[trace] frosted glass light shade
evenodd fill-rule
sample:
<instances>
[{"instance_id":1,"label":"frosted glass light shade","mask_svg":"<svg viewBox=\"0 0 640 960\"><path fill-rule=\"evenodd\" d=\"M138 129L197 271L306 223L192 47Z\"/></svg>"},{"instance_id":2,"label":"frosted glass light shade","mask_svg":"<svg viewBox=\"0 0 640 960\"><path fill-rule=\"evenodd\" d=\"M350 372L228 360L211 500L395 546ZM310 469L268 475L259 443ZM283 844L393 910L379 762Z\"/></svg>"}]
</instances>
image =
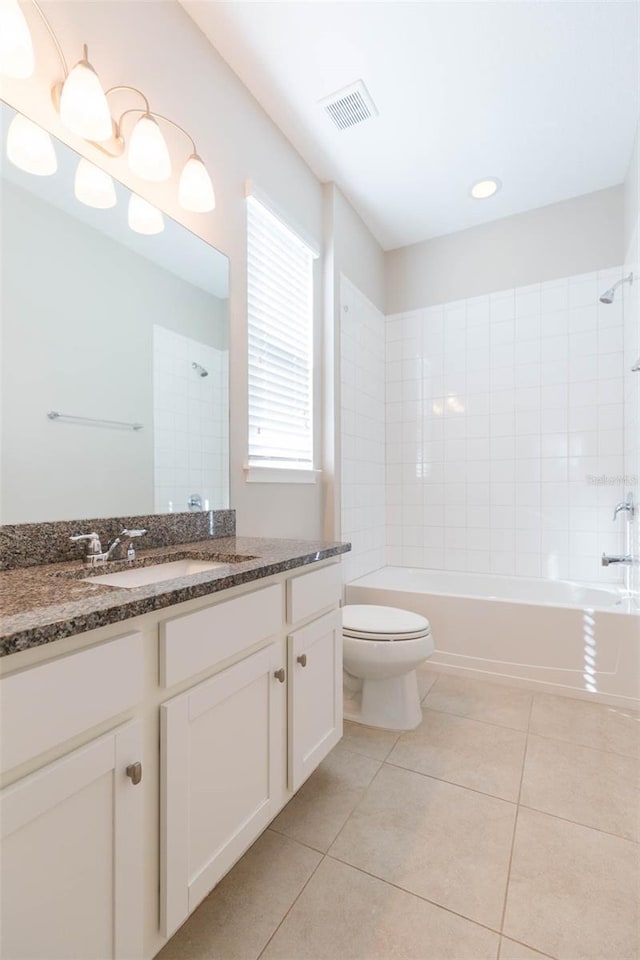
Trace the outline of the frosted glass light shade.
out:
<instances>
[{"instance_id":1,"label":"frosted glass light shade","mask_svg":"<svg viewBox=\"0 0 640 960\"><path fill-rule=\"evenodd\" d=\"M179 202L182 208L193 212L204 213L212 211L215 207L215 195L211 179L202 160L197 154L193 154L187 161L182 171L179 182Z\"/></svg>"},{"instance_id":2,"label":"frosted glass light shade","mask_svg":"<svg viewBox=\"0 0 640 960\"><path fill-rule=\"evenodd\" d=\"M57 160L52 140L48 132L21 114L16 114L9 127L7 137L7 157L15 166L31 174L42 176L53 175L57 169Z\"/></svg>"},{"instance_id":3,"label":"frosted glass light shade","mask_svg":"<svg viewBox=\"0 0 640 960\"><path fill-rule=\"evenodd\" d=\"M131 171L146 181L159 182L167 180L171 174L171 161L166 142L158 124L150 114L143 114L133 127L128 146L128 164Z\"/></svg>"},{"instance_id":4,"label":"frosted glass light shade","mask_svg":"<svg viewBox=\"0 0 640 960\"><path fill-rule=\"evenodd\" d=\"M60 98L60 118L65 127L72 132L85 139L97 142L109 140L113 135L112 120L107 100L96 72L85 57L74 66L64 82Z\"/></svg>"},{"instance_id":5,"label":"frosted glass light shade","mask_svg":"<svg viewBox=\"0 0 640 960\"><path fill-rule=\"evenodd\" d=\"M34 69L34 57L32 41L28 26L17 0L0 0L0 74L10 78L23 79L30 77Z\"/></svg>"},{"instance_id":6,"label":"frosted glass light shade","mask_svg":"<svg viewBox=\"0 0 640 960\"><path fill-rule=\"evenodd\" d=\"M88 206L100 209L106 209L114 207L117 201L114 184L110 175L93 164L85 158L81 158L77 167L74 184L74 191L77 199Z\"/></svg>"},{"instance_id":7,"label":"frosted glass light shade","mask_svg":"<svg viewBox=\"0 0 640 960\"><path fill-rule=\"evenodd\" d=\"M132 194L129 202L128 213L128 223L130 228L135 232L146 235L154 235L164 231L164 220L161 211L139 196Z\"/></svg>"}]
</instances>

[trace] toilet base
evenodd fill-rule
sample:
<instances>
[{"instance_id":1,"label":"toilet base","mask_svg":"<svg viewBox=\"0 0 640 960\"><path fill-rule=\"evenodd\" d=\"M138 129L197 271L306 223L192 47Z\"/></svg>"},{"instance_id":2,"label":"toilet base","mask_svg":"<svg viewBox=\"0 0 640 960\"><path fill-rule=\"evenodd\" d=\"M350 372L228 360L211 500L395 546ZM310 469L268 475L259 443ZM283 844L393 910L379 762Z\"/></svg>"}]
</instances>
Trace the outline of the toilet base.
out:
<instances>
[{"instance_id":1,"label":"toilet base","mask_svg":"<svg viewBox=\"0 0 640 960\"><path fill-rule=\"evenodd\" d=\"M422 720L422 716L416 671L412 670L400 676L381 679L363 679L360 693L355 694L349 689L345 690L344 719L369 726L395 730L410 730L416 728ZM352 678L347 674L348 680Z\"/></svg>"}]
</instances>

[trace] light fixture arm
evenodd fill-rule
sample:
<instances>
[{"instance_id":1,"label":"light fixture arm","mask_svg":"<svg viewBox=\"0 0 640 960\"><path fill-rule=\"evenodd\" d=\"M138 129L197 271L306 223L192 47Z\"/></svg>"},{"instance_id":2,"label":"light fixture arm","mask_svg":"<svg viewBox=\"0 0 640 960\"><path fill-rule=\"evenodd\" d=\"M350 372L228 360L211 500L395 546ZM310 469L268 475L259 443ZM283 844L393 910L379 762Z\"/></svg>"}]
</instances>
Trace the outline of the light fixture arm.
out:
<instances>
[{"instance_id":1,"label":"light fixture arm","mask_svg":"<svg viewBox=\"0 0 640 960\"><path fill-rule=\"evenodd\" d=\"M137 93L143 100L145 104L147 113L150 113L150 107L149 102L146 96L139 88L129 85L116 85L105 91L105 95L108 97L110 93L125 90Z\"/></svg>"},{"instance_id":2,"label":"light fixture arm","mask_svg":"<svg viewBox=\"0 0 640 960\"><path fill-rule=\"evenodd\" d=\"M169 118L165 116L150 110L147 101L147 109L137 108L131 108L124 111L116 123L116 129L118 138L122 136L122 122L125 116L132 113L147 114L155 119L164 121L184 134L190 142L192 149L192 153L197 156L197 150L195 142L189 133L181 126Z\"/></svg>"},{"instance_id":3,"label":"light fixture arm","mask_svg":"<svg viewBox=\"0 0 640 960\"><path fill-rule=\"evenodd\" d=\"M47 18L37 0L30 0L33 6L37 12L47 31L53 43L62 66L65 80L70 72L69 71L66 59L60 43Z\"/></svg>"}]
</instances>

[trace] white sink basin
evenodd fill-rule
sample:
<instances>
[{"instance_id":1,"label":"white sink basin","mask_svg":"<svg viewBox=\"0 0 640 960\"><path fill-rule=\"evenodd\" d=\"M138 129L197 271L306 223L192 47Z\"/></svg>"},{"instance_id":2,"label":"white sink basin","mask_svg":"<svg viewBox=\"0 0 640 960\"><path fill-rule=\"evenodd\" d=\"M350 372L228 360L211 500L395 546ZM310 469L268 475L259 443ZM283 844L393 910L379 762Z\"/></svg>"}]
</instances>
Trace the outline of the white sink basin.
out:
<instances>
[{"instance_id":1,"label":"white sink basin","mask_svg":"<svg viewBox=\"0 0 640 960\"><path fill-rule=\"evenodd\" d=\"M179 560L126 570L121 572L84 578L85 582L107 585L115 587L132 588L140 587L216 569L228 565L220 562L212 562L188 559Z\"/></svg>"}]
</instances>

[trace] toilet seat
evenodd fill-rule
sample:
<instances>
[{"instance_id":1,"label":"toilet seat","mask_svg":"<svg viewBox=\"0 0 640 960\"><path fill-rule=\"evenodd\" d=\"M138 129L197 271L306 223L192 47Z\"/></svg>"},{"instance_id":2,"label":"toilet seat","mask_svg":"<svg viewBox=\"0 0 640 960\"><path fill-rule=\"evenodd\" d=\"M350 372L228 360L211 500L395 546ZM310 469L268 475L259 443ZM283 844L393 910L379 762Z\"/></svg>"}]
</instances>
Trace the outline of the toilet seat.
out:
<instances>
[{"instance_id":1,"label":"toilet seat","mask_svg":"<svg viewBox=\"0 0 640 960\"><path fill-rule=\"evenodd\" d=\"M385 606L362 604L349 604L342 608L343 624L343 635L354 639L393 642L419 639L430 635L430 626L427 619L411 611Z\"/></svg>"}]
</instances>

